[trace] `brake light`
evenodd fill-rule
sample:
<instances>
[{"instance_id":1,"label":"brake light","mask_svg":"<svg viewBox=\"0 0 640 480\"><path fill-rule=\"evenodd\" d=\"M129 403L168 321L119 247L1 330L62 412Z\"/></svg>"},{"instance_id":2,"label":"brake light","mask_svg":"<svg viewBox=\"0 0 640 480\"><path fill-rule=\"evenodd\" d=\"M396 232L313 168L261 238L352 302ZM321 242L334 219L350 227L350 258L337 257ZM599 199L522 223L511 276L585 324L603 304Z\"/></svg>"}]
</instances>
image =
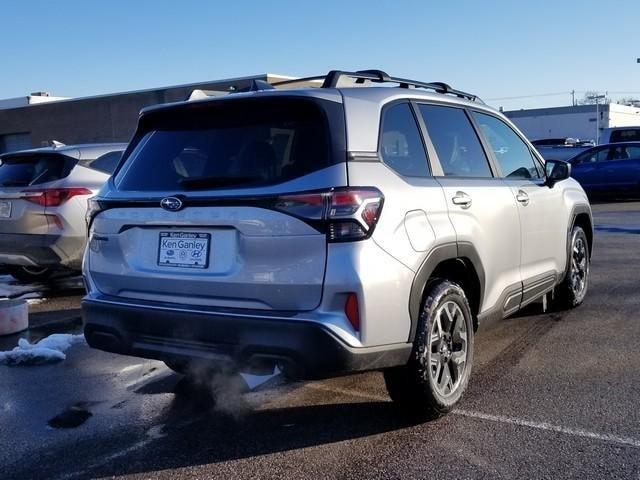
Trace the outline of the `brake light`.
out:
<instances>
[{"instance_id":1,"label":"brake light","mask_svg":"<svg viewBox=\"0 0 640 480\"><path fill-rule=\"evenodd\" d=\"M85 219L87 227L87 231L89 232L91 228L92 222L96 215L102 211L102 207L100 203L95 196L88 199L87 206L87 210L85 215Z\"/></svg>"},{"instance_id":2,"label":"brake light","mask_svg":"<svg viewBox=\"0 0 640 480\"><path fill-rule=\"evenodd\" d=\"M357 295L354 293L350 293L347 298L345 305L345 314L350 323L354 329L354 330L359 331L360 325L360 321Z\"/></svg>"},{"instance_id":3,"label":"brake light","mask_svg":"<svg viewBox=\"0 0 640 480\"><path fill-rule=\"evenodd\" d=\"M384 198L381 192L375 188L365 187L361 188L350 188L336 189L324 192L315 192L280 196L276 201L275 208L286 213L305 219L327 233L329 241L349 241L365 239L371 235L379 218Z\"/></svg>"},{"instance_id":4,"label":"brake light","mask_svg":"<svg viewBox=\"0 0 640 480\"><path fill-rule=\"evenodd\" d=\"M42 206L49 207L59 206L75 196L82 195L91 195L92 193L90 189L79 187L75 187L71 188L64 188L42 189L25 190L21 192L21 198L28 201Z\"/></svg>"}]
</instances>

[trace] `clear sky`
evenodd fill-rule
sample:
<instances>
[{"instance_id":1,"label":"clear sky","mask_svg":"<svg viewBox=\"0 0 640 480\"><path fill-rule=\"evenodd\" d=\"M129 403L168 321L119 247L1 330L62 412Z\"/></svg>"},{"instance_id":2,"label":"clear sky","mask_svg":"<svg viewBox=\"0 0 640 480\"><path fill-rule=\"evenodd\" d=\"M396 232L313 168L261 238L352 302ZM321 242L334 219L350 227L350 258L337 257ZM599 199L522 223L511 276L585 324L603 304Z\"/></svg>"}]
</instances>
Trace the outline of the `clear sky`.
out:
<instances>
[{"instance_id":1,"label":"clear sky","mask_svg":"<svg viewBox=\"0 0 640 480\"><path fill-rule=\"evenodd\" d=\"M390 74L429 81L444 81L457 88L477 93L491 104L509 109L570 104L569 91L575 89L578 99L588 90L609 91L612 97L640 97L640 32L640 0L596 1L592 0L520 1L373 1L265 1L61 0L53 1L3 0L0 7L0 98L10 98L42 90L61 96L76 97L249 75L266 72L300 76L322 73L334 68L348 69L381 68ZM563 94L513 99L501 98L559 93Z\"/></svg>"}]
</instances>

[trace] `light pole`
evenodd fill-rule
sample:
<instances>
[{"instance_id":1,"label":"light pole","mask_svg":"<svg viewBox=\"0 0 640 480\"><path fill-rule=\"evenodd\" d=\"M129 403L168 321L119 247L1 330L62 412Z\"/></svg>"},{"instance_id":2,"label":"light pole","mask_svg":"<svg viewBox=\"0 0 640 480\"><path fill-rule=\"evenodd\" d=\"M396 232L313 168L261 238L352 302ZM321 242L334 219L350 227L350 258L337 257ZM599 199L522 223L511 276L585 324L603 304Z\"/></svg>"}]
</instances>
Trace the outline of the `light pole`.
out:
<instances>
[{"instance_id":1,"label":"light pole","mask_svg":"<svg viewBox=\"0 0 640 480\"><path fill-rule=\"evenodd\" d=\"M599 134L600 136L599 123L600 118L599 115L599 100L602 99L606 98L606 95L599 94L601 95L595 94L597 95L591 95L587 97L586 98L590 100L595 100L596 108L596 145L599 145Z\"/></svg>"}]
</instances>

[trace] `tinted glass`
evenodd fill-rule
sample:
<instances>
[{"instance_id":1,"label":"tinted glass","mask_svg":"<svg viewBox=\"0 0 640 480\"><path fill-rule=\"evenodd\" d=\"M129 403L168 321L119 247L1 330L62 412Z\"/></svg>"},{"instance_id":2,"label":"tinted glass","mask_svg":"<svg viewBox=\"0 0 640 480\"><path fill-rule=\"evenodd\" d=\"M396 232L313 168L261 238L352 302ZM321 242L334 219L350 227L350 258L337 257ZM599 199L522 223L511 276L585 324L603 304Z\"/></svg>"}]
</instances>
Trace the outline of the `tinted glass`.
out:
<instances>
[{"instance_id":1,"label":"tinted glass","mask_svg":"<svg viewBox=\"0 0 640 480\"><path fill-rule=\"evenodd\" d=\"M640 159L640 147L628 146L618 146L609 148L606 160L621 160Z\"/></svg>"},{"instance_id":2,"label":"tinted glass","mask_svg":"<svg viewBox=\"0 0 640 480\"><path fill-rule=\"evenodd\" d=\"M206 103L161 112L145 120L133 151L116 175L116 185L123 190L155 190L172 191L256 186L281 182L301 176L331 165L331 155L328 130L321 109L313 102L274 97L267 101L228 100Z\"/></svg>"},{"instance_id":3,"label":"tinted glass","mask_svg":"<svg viewBox=\"0 0 640 480\"><path fill-rule=\"evenodd\" d=\"M571 162L571 163L575 165L580 164L586 164L598 162L607 160L609 156L610 152L610 148L609 147L605 148L598 148L589 150L575 157Z\"/></svg>"},{"instance_id":4,"label":"tinted glass","mask_svg":"<svg viewBox=\"0 0 640 480\"><path fill-rule=\"evenodd\" d=\"M3 158L0 162L0 187L21 187L41 184L65 178L70 172L73 164L73 159L58 155L30 155L26 156L14 156Z\"/></svg>"},{"instance_id":5,"label":"tinted glass","mask_svg":"<svg viewBox=\"0 0 640 480\"><path fill-rule=\"evenodd\" d=\"M473 112L474 117L478 123L498 162L502 171L504 177L525 179L538 178L540 176L528 146L508 125L499 119L490 115L477 112Z\"/></svg>"},{"instance_id":6,"label":"tinted glass","mask_svg":"<svg viewBox=\"0 0 640 480\"><path fill-rule=\"evenodd\" d=\"M438 155L442 167L446 176L485 177L492 177L487 159L475 132L463 109L430 105L421 105L420 110L425 122L429 135Z\"/></svg>"},{"instance_id":7,"label":"tinted glass","mask_svg":"<svg viewBox=\"0 0 640 480\"><path fill-rule=\"evenodd\" d=\"M610 137L610 142L640 141L640 129L632 129L618 130L612 131Z\"/></svg>"},{"instance_id":8,"label":"tinted glass","mask_svg":"<svg viewBox=\"0 0 640 480\"><path fill-rule=\"evenodd\" d=\"M410 107L408 103L401 103L386 109L384 114L381 137L381 156L387 165L401 175L423 177L429 175L426 155L416 122Z\"/></svg>"},{"instance_id":9,"label":"tinted glass","mask_svg":"<svg viewBox=\"0 0 640 480\"><path fill-rule=\"evenodd\" d=\"M640 146L628 146L627 148L626 146L626 151L630 159L636 160L640 159Z\"/></svg>"},{"instance_id":10,"label":"tinted glass","mask_svg":"<svg viewBox=\"0 0 640 480\"><path fill-rule=\"evenodd\" d=\"M113 173L119 162L122 156L123 152L121 151L107 153L95 159L90 159L78 161L80 165L109 174L109 175Z\"/></svg>"}]
</instances>

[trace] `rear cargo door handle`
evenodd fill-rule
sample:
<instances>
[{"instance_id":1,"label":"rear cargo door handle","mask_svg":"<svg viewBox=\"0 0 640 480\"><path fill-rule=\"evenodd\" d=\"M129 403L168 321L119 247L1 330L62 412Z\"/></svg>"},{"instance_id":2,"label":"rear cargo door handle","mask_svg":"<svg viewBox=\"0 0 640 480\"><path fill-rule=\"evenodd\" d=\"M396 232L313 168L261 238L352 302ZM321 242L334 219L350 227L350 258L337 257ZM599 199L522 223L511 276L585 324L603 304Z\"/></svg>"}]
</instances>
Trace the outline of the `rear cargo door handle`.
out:
<instances>
[{"instance_id":1,"label":"rear cargo door handle","mask_svg":"<svg viewBox=\"0 0 640 480\"><path fill-rule=\"evenodd\" d=\"M516 200L523 205L526 206L528 205L530 200L528 195L523 191L519 190L516 196Z\"/></svg>"},{"instance_id":2,"label":"rear cargo door handle","mask_svg":"<svg viewBox=\"0 0 640 480\"><path fill-rule=\"evenodd\" d=\"M466 209L470 207L472 203L472 199L469 195L464 192L460 191L458 191L454 197L452 199L453 204L457 205L463 208L464 209Z\"/></svg>"}]
</instances>

